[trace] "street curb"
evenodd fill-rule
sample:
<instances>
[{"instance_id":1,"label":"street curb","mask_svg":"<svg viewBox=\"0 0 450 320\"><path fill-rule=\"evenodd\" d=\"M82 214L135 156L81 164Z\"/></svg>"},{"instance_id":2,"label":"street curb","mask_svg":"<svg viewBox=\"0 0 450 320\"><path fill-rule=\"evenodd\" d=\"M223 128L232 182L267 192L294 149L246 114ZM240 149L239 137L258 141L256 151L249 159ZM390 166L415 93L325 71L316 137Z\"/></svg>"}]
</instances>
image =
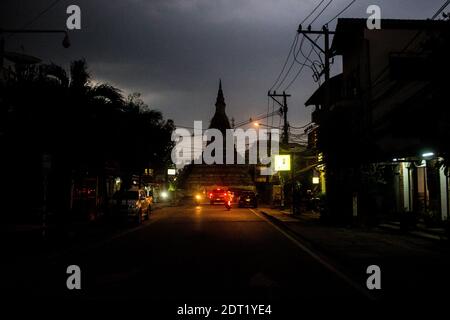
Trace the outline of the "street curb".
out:
<instances>
[{"instance_id":1,"label":"street curb","mask_svg":"<svg viewBox=\"0 0 450 320\"><path fill-rule=\"evenodd\" d=\"M340 277L356 290L371 301L377 301L378 297L366 291L364 286L359 283L359 279L355 278L353 271L341 263L339 258L329 252L321 246L316 244L289 227L284 222L261 210L258 210L268 221L276 226L295 239L306 249L319 258L323 262L317 261L327 268L324 264L331 266Z\"/></svg>"},{"instance_id":2,"label":"street curb","mask_svg":"<svg viewBox=\"0 0 450 320\"><path fill-rule=\"evenodd\" d=\"M437 242L448 242L449 239L444 235L435 234L424 231L419 229L413 230L404 231L399 227L393 225L387 224L378 224L377 228L398 234L404 235L408 235L413 237L418 238L429 240Z\"/></svg>"},{"instance_id":3,"label":"street curb","mask_svg":"<svg viewBox=\"0 0 450 320\"><path fill-rule=\"evenodd\" d=\"M335 262L336 259L331 252L326 252L328 251L322 247L324 246L319 245L315 242L310 240L310 239L305 237L297 232L291 228L285 223L277 218L261 210L258 211L261 213L269 220L293 235L303 242L304 244L313 250L317 251L322 255L326 257L332 256L331 260L334 264L339 266L339 268L345 270L345 268L341 268L340 264ZM300 218L299 221L301 221Z\"/></svg>"}]
</instances>

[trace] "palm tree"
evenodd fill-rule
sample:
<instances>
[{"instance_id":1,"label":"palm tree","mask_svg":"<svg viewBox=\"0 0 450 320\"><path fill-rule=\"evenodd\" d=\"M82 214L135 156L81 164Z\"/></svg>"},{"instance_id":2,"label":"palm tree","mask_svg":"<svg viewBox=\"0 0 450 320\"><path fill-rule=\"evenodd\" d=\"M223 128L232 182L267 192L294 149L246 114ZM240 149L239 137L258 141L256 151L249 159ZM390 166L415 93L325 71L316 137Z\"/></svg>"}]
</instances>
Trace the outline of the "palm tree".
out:
<instances>
[{"instance_id":1,"label":"palm tree","mask_svg":"<svg viewBox=\"0 0 450 320\"><path fill-rule=\"evenodd\" d=\"M0 102L1 114L5 116L0 132L2 141L9 141L10 148L4 152L10 156L8 169L11 173L11 181L27 181L30 175L24 174L18 179L16 173L30 167L33 162L37 191L41 186L41 162L42 154L52 154L52 172L56 180L53 184L57 190L56 198L66 203L72 181L78 173L101 176L108 160L119 163L120 168L131 174L140 173L145 166L161 166L167 161L171 146L171 134L174 127L172 121L164 121L161 112L149 109L143 102L138 94L134 94L125 99L118 88L104 83L95 83L91 78L85 60L78 60L71 63L69 74L64 68L52 63L26 67L5 83L0 83Z\"/></svg>"}]
</instances>

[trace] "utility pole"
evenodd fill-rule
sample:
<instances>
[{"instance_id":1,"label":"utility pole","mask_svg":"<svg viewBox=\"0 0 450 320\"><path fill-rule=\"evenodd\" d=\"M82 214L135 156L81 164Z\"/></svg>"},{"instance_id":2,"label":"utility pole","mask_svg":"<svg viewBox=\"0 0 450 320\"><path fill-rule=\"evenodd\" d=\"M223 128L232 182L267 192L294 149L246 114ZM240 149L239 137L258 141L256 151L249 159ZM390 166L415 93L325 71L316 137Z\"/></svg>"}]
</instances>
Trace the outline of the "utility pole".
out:
<instances>
[{"instance_id":1,"label":"utility pole","mask_svg":"<svg viewBox=\"0 0 450 320\"><path fill-rule=\"evenodd\" d=\"M282 146L287 149L289 148L288 144L289 140L288 134L288 130L287 113L288 109L287 104L287 97L289 97L292 95L286 94L283 90L283 94L277 94L276 91L270 92L269 90L268 95L271 99L272 99L281 107L280 110L282 112L283 116L283 133ZM283 208L285 199L284 191L285 189L283 180L281 180L281 205ZM282 101L281 102L277 99L282 97ZM280 176L280 180L283 177L281 176Z\"/></svg>"},{"instance_id":2,"label":"utility pole","mask_svg":"<svg viewBox=\"0 0 450 320\"><path fill-rule=\"evenodd\" d=\"M274 100L281 108L281 111L283 114L284 123L283 128L283 138L282 142L286 147L288 144L288 129L287 114L288 110L287 103L287 97L291 97L291 95L284 92L284 90L282 94L277 94L274 90L271 94L270 90L267 95ZM283 99L281 103L277 98L280 98L281 96Z\"/></svg>"},{"instance_id":3,"label":"utility pole","mask_svg":"<svg viewBox=\"0 0 450 320\"><path fill-rule=\"evenodd\" d=\"M333 56L330 47L330 34L335 34L335 31L329 31L327 25L323 26L322 30L311 30L310 25L307 30L303 30L300 24L297 32L304 35L306 39L310 41L313 46L316 47L319 51L323 53L325 58L324 61L324 67L322 71L319 75L319 77L324 75L325 81L325 92L324 107L325 109L329 108L331 96L331 92L329 83L330 75L330 60ZM324 48L317 44L317 39L313 40L309 35L313 34L320 35L324 35Z\"/></svg>"},{"instance_id":4,"label":"utility pole","mask_svg":"<svg viewBox=\"0 0 450 320\"><path fill-rule=\"evenodd\" d=\"M322 130L328 127L330 119L328 117L328 112L330 109L332 101L331 98L330 69L330 60L334 55L330 47L330 35L335 34L335 31L329 31L328 26L325 24L321 30L311 30L310 26L305 30L302 29L302 25L299 25L297 32L302 35L316 48L324 55L323 69L319 75L319 79L323 75L325 80L324 84L325 88L324 96L322 104L322 108L326 112L321 112L322 116L321 123ZM325 179L326 187L328 191L327 200L328 198L328 204L331 208L340 209L335 205L338 203L337 199L339 196L337 191L339 183L333 175L327 174ZM334 171L334 166L330 161L330 156L327 148L323 152L328 174L329 173ZM324 42L323 47L317 44L318 39L322 34L324 37ZM319 35L314 41L309 35ZM330 134L331 133L322 131L321 136Z\"/></svg>"}]
</instances>

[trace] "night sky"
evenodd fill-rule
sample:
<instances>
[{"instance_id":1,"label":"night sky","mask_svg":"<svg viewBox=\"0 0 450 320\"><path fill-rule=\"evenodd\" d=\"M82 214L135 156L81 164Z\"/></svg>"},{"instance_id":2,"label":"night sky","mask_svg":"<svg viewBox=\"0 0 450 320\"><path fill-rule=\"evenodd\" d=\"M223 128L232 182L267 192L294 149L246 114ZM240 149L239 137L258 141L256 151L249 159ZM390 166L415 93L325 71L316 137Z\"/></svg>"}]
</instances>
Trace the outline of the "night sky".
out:
<instances>
[{"instance_id":1,"label":"night sky","mask_svg":"<svg viewBox=\"0 0 450 320\"><path fill-rule=\"evenodd\" d=\"M0 6L1 21L0 28L65 28L67 16L66 9L71 3L81 6L82 20L82 30L70 31L71 47L65 50L61 45L61 35L23 35L5 36L5 50L23 52L40 58L45 62L54 62L68 68L71 59L86 58L95 81L107 82L121 88L125 93L140 92L145 102L151 107L162 111L165 117L173 119L177 125L192 126L194 120L204 120L208 124L213 114L219 79L221 77L227 106L227 114L238 122L267 111L268 104L267 93L280 71L295 34L298 24L320 1L296 0L172 0L60 1L36 20L37 15L50 6L55 0L24 1L18 0L2 0ZM358 0L342 17L367 17L366 8L371 4L381 5L383 18L428 19L442 4L443 0ZM317 86L309 70L305 70L288 91L292 96L289 101L289 120L292 125L299 126L310 121L310 110L304 108L304 103ZM319 28L348 4L350 0L335 0L313 24L313 28ZM300 67L294 64L291 74L278 91L283 90ZM339 61L336 60L333 72L338 72ZM304 52L309 52L310 46L305 41ZM279 119L275 117L274 124L278 125ZM335 21L329 27L334 29Z\"/></svg>"}]
</instances>

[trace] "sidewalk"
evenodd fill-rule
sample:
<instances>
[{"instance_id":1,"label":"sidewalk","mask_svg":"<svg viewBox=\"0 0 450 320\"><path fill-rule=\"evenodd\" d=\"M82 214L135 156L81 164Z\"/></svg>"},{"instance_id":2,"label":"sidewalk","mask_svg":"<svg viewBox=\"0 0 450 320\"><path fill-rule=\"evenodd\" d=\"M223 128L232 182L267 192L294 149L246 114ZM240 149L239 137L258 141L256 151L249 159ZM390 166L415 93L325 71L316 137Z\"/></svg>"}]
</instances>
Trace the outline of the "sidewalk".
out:
<instances>
[{"instance_id":1,"label":"sidewalk","mask_svg":"<svg viewBox=\"0 0 450 320\"><path fill-rule=\"evenodd\" d=\"M305 213L295 217L287 211L282 211L269 208L258 208L259 212L275 224L294 236L309 248L325 257L346 274L364 286L367 278L366 270L369 265L379 265L383 272L383 280L390 285L388 294L394 297L399 294L411 294L424 295L427 291L438 292L437 287L441 286L444 293L450 286L450 277L447 272L450 268L450 246L448 241L425 230L420 230L407 233L400 231L400 226L392 225L369 229L326 226L320 223L319 213Z\"/></svg>"},{"instance_id":2,"label":"sidewalk","mask_svg":"<svg viewBox=\"0 0 450 320\"><path fill-rule=\"evenodd\" d=\"M443 228L431 228L427 227L423 224L419 224L413 229L406 231L402 230L400 222L394 221L389 221L378 225L377 228L382 229L388 232L393 233L406 235L406 234L417 237L433 240L444 241L449 240ZM293 215L290 210L281 210L269 208L260 208L260 211L277 219L280 221L301 221L308 224L320 224L319 220L320 218L319 213L313 212L305 212L300 215Z\"/></svg>"}]
</instances>

